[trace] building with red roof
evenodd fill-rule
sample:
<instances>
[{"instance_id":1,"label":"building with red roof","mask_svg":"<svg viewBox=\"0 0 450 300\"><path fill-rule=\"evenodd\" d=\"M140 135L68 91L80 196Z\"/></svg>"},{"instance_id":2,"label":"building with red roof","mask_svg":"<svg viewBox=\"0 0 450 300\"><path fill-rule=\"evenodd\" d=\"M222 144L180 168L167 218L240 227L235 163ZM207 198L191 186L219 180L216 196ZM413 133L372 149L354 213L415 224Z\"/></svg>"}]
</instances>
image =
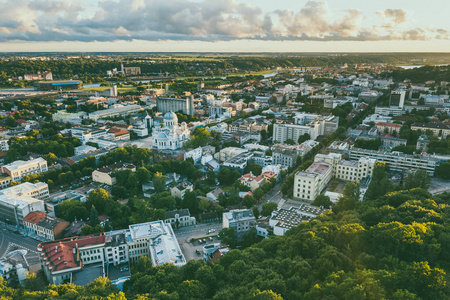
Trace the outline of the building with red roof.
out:
<instances>
[{"instance_id":1,"label":"building with red roof","mask_svg":"<svg viewBox=\"0 0 450 300\"><path fill-rule=\"evenodd\" d=\"M61 219L48 216L46 212L35 211L29 213L23 220L24 227L27 232L34 234L49 240L53 240L60 237L65 229L69 226L69 223Z\"/></svg>"},{"instance_id":2,"label":"building with red roof","mask_svg":"<svg viewBox=\"0 0 450 300\"><path fill-rule=\"evenodd\" d=\"M244 185L247 186L253 191L258 188L264 184L266 179L263 175L255 176L254 176L252 172L249 173L244 175L240 178L240 182Z\"/></svg>"}]
</instances>

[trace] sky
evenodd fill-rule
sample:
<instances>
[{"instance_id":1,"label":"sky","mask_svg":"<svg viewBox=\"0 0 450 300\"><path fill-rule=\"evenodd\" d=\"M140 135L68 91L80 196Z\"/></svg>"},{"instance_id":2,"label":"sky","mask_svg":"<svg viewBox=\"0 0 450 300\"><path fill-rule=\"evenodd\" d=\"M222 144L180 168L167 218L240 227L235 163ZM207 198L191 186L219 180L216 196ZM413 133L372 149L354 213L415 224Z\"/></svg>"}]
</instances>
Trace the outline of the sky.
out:
<instances>
[{"instance_id":1,"label":"sky","mask_svg":"<svg viewBox=\"0 0 450 300\"><path fill-rule=\"evenodd\" d=\"M450 0L330 0L326 1L280 0L82 0L75 1L57 0L0 0L0 52L13 52L17 51L120 52L450 52L450 23L448 19L450 8Z\"/></svg>"}]
</instances>

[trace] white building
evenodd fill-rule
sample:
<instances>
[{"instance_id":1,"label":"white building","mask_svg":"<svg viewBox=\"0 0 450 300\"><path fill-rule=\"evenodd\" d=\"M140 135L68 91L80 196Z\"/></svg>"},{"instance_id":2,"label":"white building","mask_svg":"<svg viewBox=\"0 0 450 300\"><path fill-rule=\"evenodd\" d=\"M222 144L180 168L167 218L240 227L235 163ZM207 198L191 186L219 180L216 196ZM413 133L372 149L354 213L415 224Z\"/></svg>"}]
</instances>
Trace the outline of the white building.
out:
<instances>
[{"instance_id":1,"label":"white building","mask_svg":"<svg viewBox=\"0 0 450 300\"><path fill-rule=\"evenodd\" d=\"M47 183L41 182L33 183L25 182L20 184L7 188L1 191L1 193L10 196L26 196L35 198L40 200L45 199L49 197L49 191Z\"/></svg>"},{"instance_id":2,"label":"white building","mask_svg":"<svg viewBox=\"0 0 450 300\"><path fill-rule=\"evenodd\" d=\"M171 224L171 226L176 228L181 227L195 225L196 221L195 217L191 217L190 214L189 209L182 209L178 210L170 211L166 212L166 218L163 222Z\"/></svg>"},{"instance_id":3,"label":"white building","mask_svg":"<svg viewBox=\"0 0 450 300\"><path fill-rule=\"evenodd\" d=\"M1 139L0 140L0 152L7 152L9 149L8 139L3 139L5 138Z\"/></svg>"},{"instance_id":4,"label":"white building","mask_svg":"<svg viewBox=\"0 0 450 300\"><path fill-rule=\"evenodd\" d=\"M365 157L361 157L358 161L350 161L342 160L337 163L336 169L336 178L343 180L355 182L360 180L366 177L371 177L373 173L373 169L375 165L376 161L375 159Z\"/></svg>"},{"instance_id":5,"label":"white building","mask_svg":"<svg viewBox=\"0 0 450 300\"><path fill-rule=\"evenodd\" d=\"M295 175L293 191L294 189L294 198L303 200L312 201L324 190L326 186L332 178L332 165L328 163L324 162L314 162L307 170L298 172Z\"/></svg>"},{"instance_id":6,"label":"white building","mask_svg":"<svg viewBox=\"0 0 450 300\"><path fill-rule=\"evenodd\" d=\"M194 162L194 164L200 163L202 157L203 151L202 147L197 147L199 148L188 150L184 155L184 160L187 160L188 158L192 158Z\"/></svg>"},{"instance_id":7,"label":"white building","mask_svg":"<svg viewBox=\"0 0 450 300\"><path fill-rule=\"evenodd\" d=\"M140 257L145 256L151 259L153 266L159 266L166 263L173 264L179 267L187 263L170 224L161 221L152 222L130 225L128 230L119 230L79 237L73 237L60 240L40 243L37 248L44 273L51 284L59 285L65 282L73 283L77 283L77 274L90 266L117 265L128 263L137 264Z\"/></svg>"},{"instance_id":8,"label":"white building","mask_svg":"<svg viewBox=\"0 0 450 300\"><path fill-rule=\"evenodd\" d=\"M23 218L29 214L30 212L37 211L45 212L45 208L44 201L28 196L21 196L7 195L0 191L0 219L4 220L17 226L22 226L23 222Z\"/></svg>"},{"instance_id":9,"label":"white building","mask_svg":"<svg viewBox=\"0 0 450 300\"><path fill-rule=\"evenodd\" d=\"M252 228L256 228L256 220L251 209L241 209L237 210L232 210L223 214L223 228L235 228L239 240L241 240L248 231Z\"/></svg>"},{"instance_id":10,"label":"white building","mask_svg":"<svg viewBox=\"0 0 450 300\"><path fill-rule=\"evenodd\" d=\"M303 204L299 207L291 207L287 209L282 208L272 212L272 214L269 220L269 225L273 230L274 235L283 236L285 233L287 231L293 227L299 225L303 222L308 221L321 214L327 210L322 207L319 207Z\"/></svg>"},{"instance_id":11,"label":"white building","mask_svg":"<svg viewBox=\"0 0 450 300\"><path fill-rule=\"evenodd\" d=\"M39 158L33 159L26 161L19 160L9 164L2 166L2 172L7 174L11 176L13 181L20 181L23 177L27 175L36 174L48 171L47 165L47 161L40 157Z\"/></svg>"},{"instance_id":12,"label":"white building","mask_svg":"<svg viewBox=\"0 0 450 300\"><path fill-rule=\"evenodd\" d=\"M181 123L181 125L178 124L178 118L174 112L167 112L164 116L164 125L161 127L154 127L152 137L153 144L153 148L160 150L176 150L181 148L185 142L189 140L190 136L190 132L185 122Z\"/></svg>"},{"instance_id":13,"label":"white building","mask_svg":"<svg viewBox=\"0 0 450 300\"><path fill-rule=\"evenodd\" d=\"M82 146L75 147L75 155L80 155L88 153L88 152L96 150L97 148L87 145L80 145Z\"/></svg>"}]
</instances>

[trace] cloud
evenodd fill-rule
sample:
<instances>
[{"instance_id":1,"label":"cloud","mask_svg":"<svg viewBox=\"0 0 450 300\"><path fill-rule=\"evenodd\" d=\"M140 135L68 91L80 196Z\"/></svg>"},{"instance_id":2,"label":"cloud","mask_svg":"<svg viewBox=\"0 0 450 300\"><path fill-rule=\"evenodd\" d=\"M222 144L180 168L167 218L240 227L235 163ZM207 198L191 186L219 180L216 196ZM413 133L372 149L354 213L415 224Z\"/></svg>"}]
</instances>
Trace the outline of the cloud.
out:
<instances>
[{"instance_id":1,"label":"cloud","mask_svg":"<svg viewBox=\"0 0 450 300\"><path fill-rule=\"evenodd\" d=\"M407 13L401 9L388 9L377 14L382 18L381 23L365 24L366 20L370 19L359 10L351 8L338 12L330 10L326 1L309 1L298 11L283 9L265 12L256 6L232 0L205 0L201 1L187 0L103 0L90 7L83 6L82 2L55 0L0 0L0 41L72 41L159 40L225 41L242 39L273 40L356 41L450 39L447 30L434 28L415 28L409 26Z\"/></svg>"}]
</instances>

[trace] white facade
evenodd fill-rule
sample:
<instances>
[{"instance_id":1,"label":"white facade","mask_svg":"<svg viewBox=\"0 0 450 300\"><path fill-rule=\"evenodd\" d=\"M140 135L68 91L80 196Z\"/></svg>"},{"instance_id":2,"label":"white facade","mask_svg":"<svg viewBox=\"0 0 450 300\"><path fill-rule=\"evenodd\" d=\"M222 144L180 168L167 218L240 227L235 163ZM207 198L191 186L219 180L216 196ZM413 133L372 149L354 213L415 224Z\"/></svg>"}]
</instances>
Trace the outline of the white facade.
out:
<instances>
[{"instance_id":1,"label":"white facade","mask_svg":"<svg viewBox=\"0 0 450 300\"><path fill-rule=\"evenodd\" d=\"M181 148L185 142L189 140L190 136L190 132L185 122L180 125L178 123L178 119L175 113L171 112L167 112L164 116L164 125L161 127L154 127L152 137L153 144L153 148L160 150L176 150Z\"/></svg>"},{"instance_id":2,"label":"white facade","mask_svg":"<svg viewBox=\"0 0 450 300\"><path fill-rule=\"evenodd\" d=\"M337 163L336 169L336 178L343 180L355 182L360 180L366 177L371 177L373 173L373 169L377 160L365 157L361 157L358 161L349 161L343 160Z\"/></svg>"},{"instance_id":3,"label":"white facade","mask_svg":"<svg viewBox=\"0 0 450 300\"><path fill-rule=\"evenodd\" d=\"M100 119L108 117L125 116L135 113L140 112L142 109L140 105L129 105L127 106L117 107L104 110L96 111L89 114L89 119L96 121Z\"/></svg>"},{"instance_id":4,"label":"white facade","mask_svg":"<svg viewBox=\"0 0 450 300\"><path fill-rule=\"evenodd\" d=\"M47 165L47 161L41 157L27 161L18 160L14 162L3 166L2 168L2 172L10 175L13 181L20 181L24 176L32 174L36 174L48 171Z\"/></svg>"},{"instance_id":5,"label":"white facade","mask_svg":"<svg viewBox=\"0 0 450 300\"><path fill-rule=\"evenodd\" d=\"M194 164L196 164L200 162L202 157L203 152L202 147L198 147L198 148L187 151L184 155L184 160L189 159L187 158L192 158L194 162Z\"/></svg>"},{"instance_id":6,"label":"white facade","mask_svg":"<svg viewBox=\"0 0 450 300\"><path fill-rule=\"evenodd\" d=\"M0 152L7 152L9 149L8 140L6 139L0 139Z\"/></svg>"},{"instance_id":7,"label":"white facade","mask_svg":"<svg viewBox=\"0 0 450 300\"><path fill-rule=\"evenodd\" d=\"M237 210L232 210L223 214L223 228L235 228L237 233L238 239L242 239L245 234L247 234L250 229L256 227L256 220L251 209L241 209Z\"/></svg>"},{"instance_id":8,"label":"white facade","mask_svg":"<svg viewBox=\"0 0 450 300\"><path fill-rule=\"evenodd\" d=\"M332 171L333 169L331 164L324 162L314 162L306 171L301 171L295 174L294 185L294 198L303 200L312 201L324 190L326 186L332 178Z\"/></svg>"},{"instance_id":9,"label":"white facade","mask_svg":"<svg viewBox=\"0 0 450 300\"><path fill-rule=\"evenodd\" d=\"M38 199L45 199L49 197L49 191L47 183L41 182L33 183L27 182L26 182L7 188L2 191L3 194L11 196L25 196L32 197Z\"/></svg>"}]
</instances>

